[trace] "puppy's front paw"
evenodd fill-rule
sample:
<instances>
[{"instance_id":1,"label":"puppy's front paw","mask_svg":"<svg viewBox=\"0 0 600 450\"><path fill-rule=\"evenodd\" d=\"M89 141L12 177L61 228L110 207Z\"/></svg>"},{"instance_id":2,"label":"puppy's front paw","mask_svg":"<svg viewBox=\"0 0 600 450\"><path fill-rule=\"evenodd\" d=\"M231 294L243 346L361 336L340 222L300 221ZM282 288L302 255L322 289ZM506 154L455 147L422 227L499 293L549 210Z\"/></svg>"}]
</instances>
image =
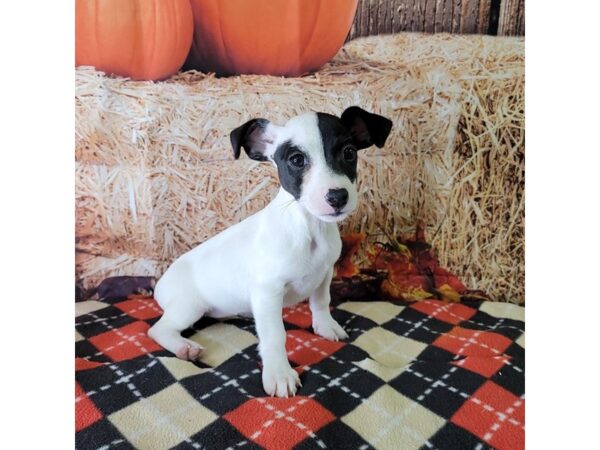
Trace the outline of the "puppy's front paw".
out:
<instances>
[{"instance_id":1,"label":"puppy's front paw","mask_svg":"<svg viewBox=\"0 0 600 450\"><path fill-rule=\"evenodd\" d=\"M264 366L262 375L263 387L266 393L271 396L284 397L294 396L297 390L297 386L302 386L297 372L286 361L285 364L275 365L266 365Z\"/></svg>"},{"instance_id":2,"label":"puppy's front paw","mask_svg":"<svg viewBox=\"0 0 600 450\"><path fill-rule=\"evenodd\" d=\"M337 341L343 339L347 339L348 335L338 323L329 315L325 315L321 316L313 317L313 322L312 324L314 332L318 335L323 337L328 340Z\"/></svg>"}]
</instances>

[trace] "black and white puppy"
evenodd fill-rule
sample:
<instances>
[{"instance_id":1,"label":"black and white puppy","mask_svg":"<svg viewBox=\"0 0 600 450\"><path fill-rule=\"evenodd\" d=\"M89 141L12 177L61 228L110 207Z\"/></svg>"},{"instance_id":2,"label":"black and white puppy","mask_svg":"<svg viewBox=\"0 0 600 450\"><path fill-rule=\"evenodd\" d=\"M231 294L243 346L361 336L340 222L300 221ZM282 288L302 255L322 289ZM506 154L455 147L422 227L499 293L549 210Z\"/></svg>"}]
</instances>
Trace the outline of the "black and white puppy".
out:
<instances>
[{"instance_id":1,"label":"black and white puppy","mask_svg":"<svg viewBox=\"0 0 600 450\"><path fill-rule=\"evenodd\" d=\"M253 119L231 132L230 138L235 158L240 157L241 147L253 160L270 161L277 167L281 187L276 197L261 211L222 232L181 256L173 263L158 282L153 294L165 313L147 333L162 346L182 359L197 359L203 350L196 342L183 338L180 333L204 315L219 318L236 315L252 315L255 320L263 366L262 381L266 393L282 397L295 394L301 380L288 362L285 347L286 336L282 318L282 308L309 298L313 330L317 334L331 340L345 339L348 335L332 317L329 310L331 282L334 264L341 252L341 240L336 223L349 215L357 206L357 151L375 145L382 148L393 124L389 119L351 106L339 117L323 113L306 113L293 118L281 127L263 119Z\"/></svg>"}]
</instances>

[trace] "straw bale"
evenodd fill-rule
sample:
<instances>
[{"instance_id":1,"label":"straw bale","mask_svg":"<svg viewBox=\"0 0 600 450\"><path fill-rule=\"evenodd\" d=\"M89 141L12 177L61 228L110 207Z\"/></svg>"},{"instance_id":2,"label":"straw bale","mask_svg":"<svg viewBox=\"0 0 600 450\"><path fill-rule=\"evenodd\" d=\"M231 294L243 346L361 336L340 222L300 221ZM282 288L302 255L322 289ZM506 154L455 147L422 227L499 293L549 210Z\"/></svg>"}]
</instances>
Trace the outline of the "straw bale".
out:
<instances>
[{"instance_id":1,"label":"straw bale","mask_svg":"<svg viewBox=\"0 0 600 450\"><path fill-rule=\"evenodd\" d=\"M138 82L107 76L90 68L76 69L76 134L77 278L89 287L108 275L159 275L176 256L265 206L277 190L276 170L270 165L243 158L234 162L228 136L231 130L252 117L264 117L281 124L294 115L311 110L340 114L347 106L356 105L392 118L394 126L385 148L362 151L359 160L360 208L341 226L342 232L363 231L375 239L413 230L418 220L425 223L443 264L464 278L468 286L486 290L498 300L517 302L524 301L524 58L523 39L479 36L424 35L405 33L357 39L346 44L333 60L316 74L298 78L247 76L221 78L196 72L183 72L163 82Z\"/></svg>"}]
</instances>

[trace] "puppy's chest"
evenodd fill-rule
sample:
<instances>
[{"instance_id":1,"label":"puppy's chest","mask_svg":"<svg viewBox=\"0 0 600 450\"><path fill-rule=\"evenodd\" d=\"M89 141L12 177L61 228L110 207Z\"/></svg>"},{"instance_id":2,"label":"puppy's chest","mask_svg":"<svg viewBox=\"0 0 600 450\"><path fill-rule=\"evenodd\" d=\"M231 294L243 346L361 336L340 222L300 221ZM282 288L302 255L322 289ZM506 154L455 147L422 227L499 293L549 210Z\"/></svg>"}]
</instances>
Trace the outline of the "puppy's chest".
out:
<instances>
[{"instance_id":1,"label":"puppy's chest","mask_svg":"<svg viewBox=\"0 0 600 450\"><path fill-rule=\"evenodd\" d=\"M338 235L330 235L313 237L303 256L299 257L293 275L287 285L286 303L293 303L301 300L312 294L323 281L328 274L339 255L341 250L341 242Z\"/></svg>"}]
</instances>

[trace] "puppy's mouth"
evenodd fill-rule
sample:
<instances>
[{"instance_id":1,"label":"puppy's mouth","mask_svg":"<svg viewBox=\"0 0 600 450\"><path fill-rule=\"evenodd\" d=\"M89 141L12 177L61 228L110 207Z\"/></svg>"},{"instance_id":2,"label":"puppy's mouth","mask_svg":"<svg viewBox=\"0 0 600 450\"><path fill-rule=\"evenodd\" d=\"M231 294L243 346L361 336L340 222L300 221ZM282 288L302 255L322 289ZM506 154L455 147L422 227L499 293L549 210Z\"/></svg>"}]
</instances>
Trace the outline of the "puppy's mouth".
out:
<instances>
[{"instance_id":1,"label":"puppy's mouth","mask_svg":"<svg viewBox=\"0 0 600 450\"><path fill-rule=\"evenodd\" d=\"M325 221L330 222L336 222L342 220L347 217L347 215L351 212L346 210L341 210L332 213L326 214L321 215L320 218Z\"/></svg>"}]
</instances>

